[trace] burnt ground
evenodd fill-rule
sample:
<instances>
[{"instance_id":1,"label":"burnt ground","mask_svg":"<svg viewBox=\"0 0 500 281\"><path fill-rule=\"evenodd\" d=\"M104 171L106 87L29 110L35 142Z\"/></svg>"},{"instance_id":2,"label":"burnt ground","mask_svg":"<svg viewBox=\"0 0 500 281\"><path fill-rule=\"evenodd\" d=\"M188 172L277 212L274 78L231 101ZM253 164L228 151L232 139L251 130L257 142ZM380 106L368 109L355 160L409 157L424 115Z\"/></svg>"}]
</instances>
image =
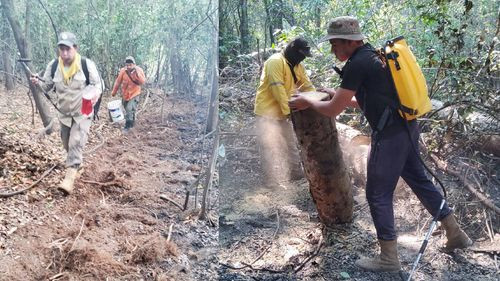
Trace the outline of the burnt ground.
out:
<instances>
[{"instance_id":1,"label":"burnt ground","mask_svg":"<svg viewBox=\"0 0 500 281\"><path fill-rule=\"evenodd\" d=\"M225 158L221 161L220 174L220 205L220 280L406 280L432 219L408 187L398 187L395 198L395 216L399 239L398 244L399 255L403 270L398 273L375 273L360 271L353 263L361 256L371 256L377 253L376 235L364 194L364 185L353 184L355 203L353 222L325 230L319 221L305 180L283 182L281 186L270 187L265 185L262 178L253 117L249 110L250 106L242 100L240 105L247 108L238 111L232 106L225 107L224 118L221 122L221 143L225 148ZM444 233L438 228L432 235L429 244L412 280L499 280L500 276L497 258L500 235L498 218L492 211L486 209L454 179L445 177L449 195L449 204L454 208L460 223L476 244L471 249L459 250L450 255L438 251L445 241ZM498 203L499 196L493 185L491 197ZM234 104L235 100L229 99L221 104ZM494 234L493 241L488 234Z\"/></svg>"},{"instance_id":2,"label":"burnt ground","mask_svg":"<svg viewBox=\"0 0 500 281\"><path fill-rule=\"evenodd\" d=\"M74 195L64 196L55 188L65 175L61 165L65 158L58 131L40 141L36 137L36 131L43 127L36 114L32 125L31 107L23 87L9 94L0 89L0 192L4 193L18 190L31 184L54 165L60 164L26 194L0 199L0 280L217 280L216 255L218 244L217 191L210 191L211 209L207 220L198 220L199 209L194 206L194 196L191 196L187 211L182 211L172 203L161 199L162 194L182 205L187 191L201 174L206 165L211 140L201 141L205 123L206 99L200 97L190 101L186 97L171 95L166 97L164 121L161 120L162 92L151 89L149 98L141 100L137 125L130 133L123 135L120 127L109 123L104 100L100 113L101 119L92 125L84 161L84 172L76 182ZM196 198L199 207L201 191Z\"/></svg>"}]
</instances>

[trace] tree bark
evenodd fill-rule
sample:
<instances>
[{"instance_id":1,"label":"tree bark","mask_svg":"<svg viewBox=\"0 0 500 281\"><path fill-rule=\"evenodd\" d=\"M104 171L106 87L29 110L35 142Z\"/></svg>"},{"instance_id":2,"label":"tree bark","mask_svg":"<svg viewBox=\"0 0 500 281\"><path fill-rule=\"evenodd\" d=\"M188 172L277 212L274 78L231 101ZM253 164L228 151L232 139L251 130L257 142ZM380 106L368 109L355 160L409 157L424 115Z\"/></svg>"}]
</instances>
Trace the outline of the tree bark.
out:
<instances>
[{"instance_id":1,"label":"tree bark","mask_svg":"<svg viewBox=\"0 0 500 281\"><path fill-rule=\"evenodd\" d=\"M217 71L215 68L212 73L212 81L209 108L207 119L207 124L206 128L205 133L208 133L216 129L218 118L219 113L218 110L219 105L218 94L218 76Z\"/></svg>"},{"instance_id":2,"label":"tree bark","mask_svg":"<svg viewBox=\"0 0 500 281\"><path fill-rule=\"evenodd\" d=\"M4 69L5 86L7 91L12 91L14 88L14 81L11 75L12 75L13 71L12 70L12 66L8 53L6 49L2 52L3 67Z\"/></svg>"},{"instance_id":3,"label":"tree bark","mask_svg":"<svg viewBox=\"0 0 500 281\"><path fill-rule=\"evenodd\" d=\"M12 91L14 88L14 81L12 76L13 72L13 69L11 61L9 55L9 50L10 50L8 46L4 46L3 48L2 55L3 71L4 69L5 86L7 91ZM6 25L2 23L2 31L1 29L2 35L2 41L5 42L9 42L8 29Z\"/></svg>"},{"instance_id":4,"label":"tree bark","mask_svg":"<svg viewBox=\"0 0 500 281\"><path fill-rule=\"evenodd\" d=\"M11 26L16 43L22 58L31 58L29 43L24 36L18 20L14 18L14 8L12 0L0 0L3 8L3 12L8 21ZM31 83L29 83L29 86L34 98L36 106L40 115L42 122L45 128L50 125L52 120L49 109L46 102L42 99L42 95L37 87L36 87ZM30 77L30 73L26 70L24 71L28 81ZM52 128L48 128L45 133L49 134L52 132ZM30 69L33 69L31 63L28 62L27 65Z\"/></svg>"},{"instance_id":5,"label":"tree bark","mask_svg":"<svg viewBox=\"0 0 500 281\"><path fill-rule=\"evenodd\" d=\"M247 0L240 0L240 30L241 50L241 54L245 54L249 53L250 49L250 36L248 22L248 9Z\"/></svg>"},{"instance_id":6,"label":"tree bark","mask_svg":"<svg viewBox=\"0 0 500 281\"><path fill-rule=\"evenodd\" d=\"M284 10L283 12L284 6L282 0L265 0L264 3L266 14L266 22L268 26L268 30L270 39L270 46L275 43L274 33L276 29L283 30L283 18Z\"/></svg>"},{"instance_id":7,"label":"tree bark","mask_svg":"<svg viewBox=\"0 0 500 281\"><path fill-rule=\"evenodd\" d=\"M311 109L292 113L292 119L299 144L301 152L300 153L304 167L306 176L310 185L310 191L317 208L320 219L325 225L330 226L340 223L345 223L352 220L353 212L353 194L349 176L346 166L344 162L338 139L338 134L335 123L335 119L326 117ZM326 94L319 93L314 96L319 99L327 98Z\"/></svg>"}]
</instances>

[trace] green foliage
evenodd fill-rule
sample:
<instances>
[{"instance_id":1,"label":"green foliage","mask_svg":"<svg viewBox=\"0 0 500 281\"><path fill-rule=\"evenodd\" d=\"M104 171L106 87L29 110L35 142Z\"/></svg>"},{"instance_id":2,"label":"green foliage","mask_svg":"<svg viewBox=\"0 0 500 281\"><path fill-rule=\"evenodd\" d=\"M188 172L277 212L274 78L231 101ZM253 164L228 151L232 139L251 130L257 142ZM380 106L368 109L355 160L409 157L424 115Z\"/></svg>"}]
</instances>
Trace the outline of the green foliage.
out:
<instances>
[{"instance_id":1,"label":"green foliage","mask_svg":"<svg viewBox=\"0 0 500 281\"><path fill-rule=\"evenodd\" d=\"M14 1L19 21L24 23L26 15L26 4L31 10L29 36L32 46L32 56L38 70L44 69L48 61L56 56L56 34L47 15L40 2L45 6L53 20L58 32L70 31L76 34L79 41L79 52L95 61L108 85L112 83L120 67L124 66L124 58L129 55L134 56L138 65L144 68L151 81L160 66L160 73L173 73L177 69L170 69L172 56L180 57L183 64L189 66L188 78L193 81L203 81L204 77L211 75L207 73L208 65L214 65L216 56L217 15L215 3L209 0L196 1L192 0L166 1L159 0L139 1L108 0L104 1L88 0L65 1L59 0L25 1Z\"/></svg>"},{"instance_id":2,"label":"green foliage","mask_svg":"<svg viewBox=\"0 0 500 281\"><path fill-rule=\"evenodd\" d=\"M314 57L308 58L303 62L312 81L318 87L338 87L339 77L331 68L334 63L340 64L330 52L329 42L318 43L319 39L326 34L326 28L329 21L337 16L350 15L358 18L363 32L374 47L381 47L387 40L401 35L405 37L424 72L432 97L441 100L445 105L453 108L460 121L461 131L470 131L472 124L467 120L471 112L480 112L499 123L497 114L500 110L500 100L498 96L500 89L500 53L498 49L498 43L500 20L500 2L492 0L471 1L467 0L445 0L441 1L421 0L390 1L378 0L329 1L324 0L268 0L254 2L249 8L249 24L253 38L250 52L255 52L260 47L260 54L269 54L263 48L281 49L292 37L301 36L307 39L311 44ZM238 5L237 1L219 0L227 3L234 8L221 11L226 18L231 18L230 24L226 21L220 21L220 52L222 61L239 56L238 15L234 13ZM279 29L275 29L271 36L269 29L275 21L284 23ZM266 6L268 10L279 9L273 14L267 13ZM230 42L230 48L226 48L224 42ZM248 66L244 64L237 66L242 69ZM498 125L492 131L498 133ZM441 131L447 129L438 125Z\"/></svg>"}]
</instances>

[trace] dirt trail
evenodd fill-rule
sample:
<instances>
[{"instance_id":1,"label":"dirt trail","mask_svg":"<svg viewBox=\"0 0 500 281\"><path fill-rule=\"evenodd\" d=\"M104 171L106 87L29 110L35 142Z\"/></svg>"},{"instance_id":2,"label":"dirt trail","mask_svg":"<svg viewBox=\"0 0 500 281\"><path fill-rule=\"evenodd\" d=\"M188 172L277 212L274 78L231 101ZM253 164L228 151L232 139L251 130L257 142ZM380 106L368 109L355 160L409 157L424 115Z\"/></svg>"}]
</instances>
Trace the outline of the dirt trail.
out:
<instances>
[{"instance_id":1,"label":"dirt trail","mask_svg":"<svg viewBox=\"0 0 500 281\"><path fill-rule=\"evenodd\" d=\"M121 128L111 125L106 117L104 100L100 120L92 125L87 151L96 150L86 155L83 175L76 182L74 194L65 197L54 188L64 175L59 167L27 194L0 200L0 280L217 280L216 270L217 228L205 221L197 221L192 197L188 211L183 212L171 203L160 199L160 195L165 195L182 205L184 201L186 188L192 184L199 175L201 167L200 160L202 143L198 140L204 125L205 106L200 102L186 101L182 98L169 97L166 102L165 123L160 121L161 94L153 90L146 108L139 114L135 129L123 136ZM3 161L2 166L6 174L0 181L1 188L29 184L51 165L65 158L57 133L39 142L31 142L35 134L31 132L29 104L24 94L16 93L10 110L2 103L0 141L12 145L3 157L23 164L28 163L25 168L15 170L15 166ZM27 177L30 162L39 166ZM217 193L212 193L211 202L216 202ZM215 218L217 208L210 213ZM26 182L16 182L20 177Z\"/></svg>"},{"instance_id":2,"label":"dirt trail","mask_svg":"<svg viewBox=\"0 0 500 281\"><path fill-rule=\"evenodd\" d=\"M222 131L227 133L220 139L226 150L226 156L220 168L220 193L227 195L220 198L220 280L403 280L410 271L428 227L430 217L408 187L397 188L395 200L395 213L399 239L398 249L403 271L396 273L373 273L360 271L353 264L361 256L373 256L378 250L375 233L364 194L364 186L354 186L355 202L354 219L353 223L341 225L326 231L321 227L305 180L285 183L282 187L266 187L261 178L262 173L258 155L254 124L251 116L222 121ZM445 241L443 234L437 231L431 238L424 257L421 261L413 280L498 280L498 268L492 255L468 250L449 255L440 252L439 248ZM482 239L481 234L473 231L473 223L462 217L465 229L473 239Z\"/></svg>"}]
</instances>

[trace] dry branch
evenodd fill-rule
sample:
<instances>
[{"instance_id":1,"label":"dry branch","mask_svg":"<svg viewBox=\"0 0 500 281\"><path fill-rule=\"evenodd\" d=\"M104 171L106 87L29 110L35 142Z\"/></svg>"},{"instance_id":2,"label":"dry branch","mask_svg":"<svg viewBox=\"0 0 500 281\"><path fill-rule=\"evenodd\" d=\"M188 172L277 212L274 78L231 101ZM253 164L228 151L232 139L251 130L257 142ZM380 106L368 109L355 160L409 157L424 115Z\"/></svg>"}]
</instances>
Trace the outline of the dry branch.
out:
<instances>
[{"instance_id":1,"label":"dry branch","mask_svg":"<svg viewBox=\"0 0 500 281\"><path fill-rule=\"evenodd\" d=\"M183 206L178 203L172 199L168 197L165 195L160 195L160 199L162 199L171 203L183 211L184 211L184 210Z\"/></svg>"},{"instance_id":2,"label":"dry branch","mask_svg":"<svg viewBox=\"0 0 500 281\"><path fill-rule=\"evenodd\" d=\"M445 163L436 156L437 155L430 154L431 158L438 168L453 176L457 177L472 194L478 198L480 202L490 209L496 212L496 214L500 214L500 208L495 205L492 201L480 192L474 187L474 184L467 179L464 174L457 171L451 168Z\"/></svg>"},{"instance_id":3,"label":"dry branch","mask_svg":"<svg viewBox=\"0 0 500 281\"><path fill-rule=\"evenodd\" d=\"M21 194L33 188L34 187L44 178L56 167L59 165L57 164L54 165L43 173L40 178L28 187L21 190L9 193L0 193L0 198L6 198L11 197L16 195Z\"/></svg>"},{"instance_id":4,"label":"dry branch","mask_svg":"<svg viewBox=\"0 0 500 281\"><path fill-rule=\"evenodd\" d=\"M233 269L238 270L246 268L250 268L254 270L262 270L274 272L283 272L285 271L280 271L270 270L266 268L254 268L252 265L260 259L261 259L271 246L279 230L280 226L280 220L279 213L280 212L276 211L277 221L277 225L275 230L271 238L271 243L260 253L258 257L254 259L251 263L241 262L245 266L240 267L236 267L231 265L220 263L223 265L229 268Z\"/></svg>"},{"instance_id":5,"label":"dry branch","mask_svg":"<svg viewBox=\"0 0 500 281\"><path fill-rule=\"evenodd\" d=\"M86 180L81 180L81 182L85 183L94 184L106 187L111 186L118 185L116 186L121 186L124 184L121 181L117 180L112 181L103 183L101 182L92 181Z\"/></svg>"},{"instance_id":6,"label":"dry branch","mask_svg":"<svg viewBox=\"0 0 500 281\"><path fill-rule=\"evenodd\" d=\"M302 262L299 266L294 269L294 273L296 273L300 271L309 261L318 255L323 245L324 245L323 240L323 236L321 236L316 249L313 253Z\"/></svg>"}]
</instances>

